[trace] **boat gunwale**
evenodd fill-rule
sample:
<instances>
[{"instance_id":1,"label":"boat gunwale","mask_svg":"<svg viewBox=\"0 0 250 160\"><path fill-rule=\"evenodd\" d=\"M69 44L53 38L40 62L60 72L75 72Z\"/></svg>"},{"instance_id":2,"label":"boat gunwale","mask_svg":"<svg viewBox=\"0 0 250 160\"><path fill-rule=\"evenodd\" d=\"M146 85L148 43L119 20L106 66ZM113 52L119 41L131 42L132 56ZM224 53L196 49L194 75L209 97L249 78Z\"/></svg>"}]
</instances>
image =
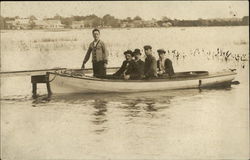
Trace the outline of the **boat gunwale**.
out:
<instances>
[{"instance_id":1,"label":"boat gunwale","mask_svg":"<svg viewBox=\"0 0 250 160\"><path fill-rule=\"evenodd\" d=\"M47 74L54 74L56 76L66 77L69 78L73 78L87 80L96 81L113 82L146 82L144 83L151 82L164 82L181 81L195 80L208 79L218 77L228 76L232 75L236 75L238 73L230 71L232 72L227 71L227 72L220 74L219 75L215 73L214 74L198 76L189 77L185 78L181 77L170 78L154 79L132 80L114 79L105 79L93 77L88 76L80 77L63 74L55 72L47 72ZM176 72L179 73L185 73L183 72ZM219 73L221 72L216 72Z\"/></svg>"}]
</instances>

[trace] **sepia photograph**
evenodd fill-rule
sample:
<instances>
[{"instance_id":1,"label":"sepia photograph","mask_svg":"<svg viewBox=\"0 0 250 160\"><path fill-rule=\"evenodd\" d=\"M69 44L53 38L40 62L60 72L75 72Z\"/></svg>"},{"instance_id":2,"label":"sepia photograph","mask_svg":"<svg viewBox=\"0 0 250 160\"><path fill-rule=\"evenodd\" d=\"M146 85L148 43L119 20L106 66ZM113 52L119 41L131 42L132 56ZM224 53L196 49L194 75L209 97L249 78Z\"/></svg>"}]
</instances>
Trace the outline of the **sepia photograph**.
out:
<instances>
[{"instance_id":1,"label":"sepia photograph","mask_svg":"<svg viewBox=\"0 0 250 160\"><path fill-rule=\"evenodd\" d=\"M1 122L0 153L0 160L131 160L196 159L217 160L231 159L246 160L250 159L249 128L249 1L221 1L30 1L0 1L0 14L0 118Z\"/></svg>"}]
</instances>

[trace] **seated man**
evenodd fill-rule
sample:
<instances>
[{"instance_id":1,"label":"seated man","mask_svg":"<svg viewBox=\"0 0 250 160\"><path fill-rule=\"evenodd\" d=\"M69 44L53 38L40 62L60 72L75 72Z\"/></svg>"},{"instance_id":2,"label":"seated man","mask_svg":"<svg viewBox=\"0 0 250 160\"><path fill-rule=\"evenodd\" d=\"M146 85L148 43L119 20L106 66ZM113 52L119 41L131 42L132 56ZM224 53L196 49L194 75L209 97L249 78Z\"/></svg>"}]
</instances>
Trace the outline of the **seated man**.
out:
<instances>
[{"instance_id":1,"label":"seated man","mask_svg":"<svg viewBox=\"0 0 250 160\"><path fill-rule=\"evenodd\" d=\"M128 79L142 79L144 76L144 63L141 59L141 54L140 49L135 49L133 53L134 55L135 61L134 59L135 65L135 70L134 70L135 72L130 74L129 76L131 77Z\"/></svg>"},{"instance_id":2,"label":"seated man","mask_svg":"<svg viewBox=\"0 0 250 160\"><path fill-rule=\"evenodd\" d=\"M157 77L157 63L155 58L152 54L152 47L150 45L146 45L145 47L144 45L144 51L146 56L145 63L144 71L145 77L146 78L148 79Z\"/></svg>"},{"instance_id":3,"label":"seated man","mask_svg":"<svg viewBox=\"0 0 250 160\"><path fill-rule=\"evenodd\" d=\"M159 56L159 60L157 60L157 64L158 74L160 75L164 75L162 74L169 76L175 75L174 74L174 70L172 65L172 61L170 59L166 58L165 59L165 55L166 51L163 49L158 49L157 51Z\"/></svg>"},{"instance_id":4,"label":"seated man","mask_svg":"<svg viewBox=\"0 0 250 160\"><path fill-rule=\"evenodd\" d=\"M133 56L133 52L130 50L128 50L124 52L125 58L126 60L123 61L122 65L119 70L115 73L113 75L114 78L121 78L128 79L130 78L130 74L134 74L135 72L135 63L133 59L132 60Z\"/></svg>"}]
</instances>

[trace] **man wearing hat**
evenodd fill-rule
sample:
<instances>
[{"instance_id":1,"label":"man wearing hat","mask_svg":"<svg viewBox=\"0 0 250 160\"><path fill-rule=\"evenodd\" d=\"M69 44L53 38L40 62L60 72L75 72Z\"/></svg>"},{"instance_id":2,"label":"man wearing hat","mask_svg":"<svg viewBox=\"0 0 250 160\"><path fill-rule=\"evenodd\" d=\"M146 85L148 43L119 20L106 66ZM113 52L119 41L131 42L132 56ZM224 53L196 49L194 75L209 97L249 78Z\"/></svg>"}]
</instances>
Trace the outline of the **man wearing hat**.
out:
<instances>
[{"instance_id":1,"label":"man wearing hat","mask_svg":"<svg viewBox=\"0 0 250 160\"><path fill-rule=\"evenodd\" d=\"M126 60L123 61L122 65L119 70L115 73L113 74L114 78L119 78L130 79L130 76L129 75L134 73L135 71L135 63L133 59L132 60L133 56L133 52L130 50L128 50L124 52L125 58Z\"/></svg>"},{"instance_id":2,"label":"man wearing hat","mask_svg":"<svg viewBox=\"0 0 250 160\"><path fill-rule=\"evenodd\" d=\"M146 78L153 78L157 77L157 63L155 58L152 54L152 47L149 45L145 45L144 47L144 51L146 56L144 69L144 73Z\"/></svg>"},{"instance_id":3,"label":"man wearing hat","mask_svg":"<svg viewBox=\"0 0 250 160\"><path fill-rule=\"evenodd\" d=\"M135 72L131 74L130 75L130 79L142 79L144 76L144 63L141 59L141 54L140 49L135 49L133 53L134 55L135 61L134 59L135 65Z\"/></svg>"},{"instance_id":4,"label":"man wearing hat","mask_svg":"<svg viewBox=\"0 0 250 160\"><path fill-rule=\"evenodd\" d=\"M166 51L163 49L158 49L157 51L159 56L159 60L157 60L157 64L158 74L161 75L165 75L163 74L170 76L174 75L174 70L172 65L172 61L170 59L166 58L165 59L165 55Z\"/></svg>"}]
</instances>

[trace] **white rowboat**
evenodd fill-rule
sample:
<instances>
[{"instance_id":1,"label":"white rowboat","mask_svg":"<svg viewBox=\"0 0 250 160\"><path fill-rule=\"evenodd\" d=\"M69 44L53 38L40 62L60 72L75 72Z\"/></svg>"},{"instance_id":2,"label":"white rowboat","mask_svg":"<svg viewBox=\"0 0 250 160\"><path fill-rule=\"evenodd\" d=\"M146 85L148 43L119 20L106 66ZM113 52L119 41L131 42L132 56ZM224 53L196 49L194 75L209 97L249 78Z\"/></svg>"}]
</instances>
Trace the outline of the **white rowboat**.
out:
<instances>
[{"instance_id":1,"label":"white rowboat","mask_svg":"<svg viewBox=\"0 0 250 160\"><path fill-rule=\"evenodd\" d=\"M50 85L52 93L96 93L119 92L138 92L153 91L168 90L181 89L202 88L221 87L230 86L237 73L230 71L226 71L211 73L206 72L208 71L192 71L188 72L177 72L174 76L170 78L166 78L145 80L132 80L110 79L102 79L84 75L80 76L75 75L66 73L51 72L47 72L48 78L50 82Z\"/></svg>"}]
</instances>

